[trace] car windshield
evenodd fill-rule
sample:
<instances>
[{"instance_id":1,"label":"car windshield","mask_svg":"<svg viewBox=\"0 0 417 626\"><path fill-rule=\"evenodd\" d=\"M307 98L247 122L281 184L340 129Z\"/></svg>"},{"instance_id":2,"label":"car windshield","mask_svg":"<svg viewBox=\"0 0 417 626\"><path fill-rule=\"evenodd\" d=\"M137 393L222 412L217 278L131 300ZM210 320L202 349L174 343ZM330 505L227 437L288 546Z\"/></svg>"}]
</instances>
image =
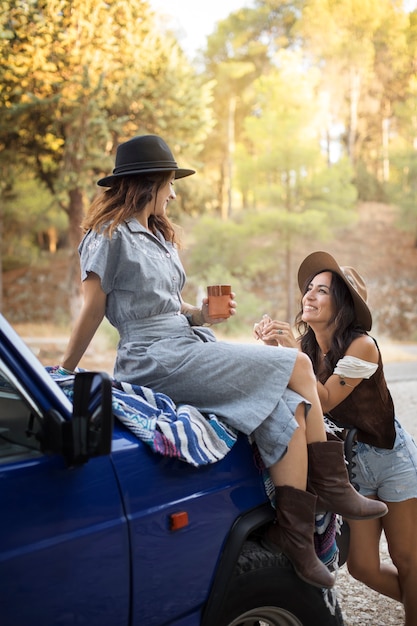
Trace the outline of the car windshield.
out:
<instances>
[{"instance_id":1,"label":"car windshield","mask_svg":"<svg viewBox=\"0 0 417 626\"><path fill-rule=\"evenodd\" d=\"M5 371L4 365L0 362L0 464L40 455L40 444L34 436L32 430L35 423L35 412L33 408L24 397L13 381L9 373Z\"/></svg>"}]
</instances>

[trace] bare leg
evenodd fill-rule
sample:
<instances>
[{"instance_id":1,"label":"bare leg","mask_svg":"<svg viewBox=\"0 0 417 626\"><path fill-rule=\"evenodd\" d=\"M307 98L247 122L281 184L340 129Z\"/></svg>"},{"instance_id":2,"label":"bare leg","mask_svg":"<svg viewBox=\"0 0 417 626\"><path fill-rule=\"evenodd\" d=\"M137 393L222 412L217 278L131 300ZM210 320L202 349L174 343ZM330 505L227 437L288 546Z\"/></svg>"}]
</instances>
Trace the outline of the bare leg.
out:
<instances>
[{"instance_id":1,"label":"bare leg","mask_svg":"<svg viewBox=\"0 0 417 626\"><path fill-rule=\"evenodd\" d=\"M370 504L368 500L359 495L350 484L346 470L341 442L327 442L321 406L317 391L317 385L310 361L306 355L299 353L288 386L312 404L306 420L304 403L299 404L294 415L298 425L288 445L287 452L281 460L269 467L270 474L275 486L276 523L267 528L263 541L265 546L273 551L284 552L292 562L296 572L304 580L319 587L333 587L336 578L317 557L314 544L315 516L317 495L306 491L309 462L315 469L317 494L326 497L335 512L339 512L339 504L343 503L342 509L352 517L376 517L387 511L382 502L372 506L384 507L386 511L368 511L364 503ZM326 479L325 472L333 476L331 480Z\"/></svg>"},{"instance_id":2,"label":"bare leg","mask_svg":"<svg viewBox=\"0 0 417 626\"><path fill-rule=\"evenodd\" d=\"M388 503L389 512L383 522L384 531L387 539L389 552L394 564L398 571L399 586L401 590L401 598L404 605L405 615L405 626L415 626L417 622L417 540L417 499L413 498L402 502L394 503Z\"/></svg>"},{"instance_id":3,"label":"bare leg","mask_svg":"<svg viewBox=\"0 0 417 626\"><path fill-rule=\"evenodd\" d=\"M399 583L398 572L394 565L387 563L382 563L380 557L380 540L382 529L382 518L363 521L357 521L349 520L350 534L350 543L347 564L349 572L353 577L379 593L394 599L401 602L401 591Z\"/></svg>"},{"instance_id":4,"label":"bare leg","mask_svg":"<svg viewBox=\"0 0 417 626\"><path fill-rule=\"evenodd\" d=\"M299 425L289 443L287 452L281 460L270 467L269 470L272 480L276 486L288 485L301 490L306 490L307 478L307 463L308 465L306 438L306 430L305 407L303 403L298 406L294 416Z\"/></svg>"},{"instance_id":5,"label":"bare leg","mask_svg":"<svg viewBox=\"0 0 417 626\"><path fill-rule=\"evenodd\" d=\"M417 499L412 499L398 503L388 503L389 511L387 515L380 520L373 520L356 522L349 521L351 533L348 561L348 569L352 576L378 592L404 604L405 614L405 626L414 626L417 622L417 598L415 590L417 589L417 547L416 543L417 527ZM386 535L389 551L394 564L381 563L379 548L380 538L382 527Z\"/></svg>"},{"instance_id":6,"label":"bare leg","mask_svg":"<svg viewBox=\"0 0 417 626\"><path fill-rule=\"evenodd\" d=\"M326 435L321 405L317 390L317 383L310 359L306 354L300 352L297 357L292 374L289 380L288 387L301 395L312 404L308 413L306 423L306 439L307 443L320 442L326 441Z\"/></svg>"},{"instance_id":7,"label":"bare leg","mask_svg":"<svg viewBox=\"0 0 417 626\"><path fill-rule=\"evenodd\" d=\"M317 497L317 510L338 513L349 519L368 519L379 518L387 513L387 508L384 503L367 499L357 493L350 483L345 463L342 441L328 441L325 428L321 405L317 390L317 384L309 356L299 352L289 382L289 387L301 395L312 404L306 418L303 414L305 409L304 403L302 414L299 406L295 415L298 426L288 446L287 454L270 468L271 477L276 487L286 486L305 491L307 472L309 480L309 492Z\"/></svg>"},{"instance_id":8,"label":"bare leg","mask_svg":"<svg viewBox=\"0 0 417 626\"><path fill-rule=\"evenodd\" d=\"M263 538L263 543L268 549L279 553L283 552L290 559L298 576L310 584L320 587L331 588L335 582L335 577L318 558L314 547L315 513L316 497L306 491L308 458L306 439L305 405L301 402L296 409L295 416L299 426L295 431L289 443L287 452L281 460L269 468L275 487L276 522L268 527Z\"/></svg>"}]
</instances>

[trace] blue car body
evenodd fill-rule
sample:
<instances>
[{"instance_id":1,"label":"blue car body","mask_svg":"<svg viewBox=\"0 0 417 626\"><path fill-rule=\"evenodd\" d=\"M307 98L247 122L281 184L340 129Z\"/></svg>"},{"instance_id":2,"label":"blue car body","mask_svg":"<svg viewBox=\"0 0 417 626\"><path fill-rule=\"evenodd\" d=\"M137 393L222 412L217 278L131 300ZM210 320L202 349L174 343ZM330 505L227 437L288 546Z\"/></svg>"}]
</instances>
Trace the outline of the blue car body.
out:
<instances>
[{"instance_id":1,"label":"blue car body","mask_svg":"<svg viewBox=\"0 0 417 626\"><path fill-rule=\"evenodd\" d=\"M86 624L96 626L177 624L183 626L200 624L226 540L235 522L241 515L267 503L262 477L254 465L251 448L245 436L240 438L223 460L209 466L195 468L181 461L157 455L123 426L115 422L110 455L93 457L76 467L68 467L62 456L26 447L23 431L16 438L24 443L2 453L0 440L0 608L2 626L34 626ZM10 425L11 405L23 405L23 419L19 416L21 432L29 427L30 415L35 407L38 423L51 409L71 421L72 404L8 323L0 317L0 376L13 384L16 393L0 389L0 436L7 436L6 445L15 435ZM172 528L172 520L179 514L189 522L179 529ZM33 438L27 437L27 445L32 446Z\"/></svg>"},{"instance_id":2,"label":"blue car body","mask_svg":"<svg viewBox=\"0 0 417 626\"><path fill-rule=\"evenodd\" d=\"M156 453L120 423L113 420L111 381L107 374L86 372L75 375L72 403L2 315L0 319L0 626L232 626L259 623L277 626L343 626L343 620L336 600L333 604L322 591L300 580L283 554L274 554L261 546L262 530L274 517L262 474L254 461L252 448L246 436L240 436L222 461L199 467Z\"/></svg>"}]
</instances>

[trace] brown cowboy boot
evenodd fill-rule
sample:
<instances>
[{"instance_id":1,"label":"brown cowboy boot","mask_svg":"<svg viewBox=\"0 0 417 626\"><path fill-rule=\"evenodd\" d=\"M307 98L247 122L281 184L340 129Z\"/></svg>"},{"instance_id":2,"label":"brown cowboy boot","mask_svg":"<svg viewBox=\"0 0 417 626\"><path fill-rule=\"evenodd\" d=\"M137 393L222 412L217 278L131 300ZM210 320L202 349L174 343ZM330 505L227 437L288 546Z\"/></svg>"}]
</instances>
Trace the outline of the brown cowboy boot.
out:
<instances>
[{"instance_id":1,"label":"brown cowboy boot","mask_svg":"<svg viewBox=\"0 0 417 626\"><path fill-rule=\"evenodd\" d=\"M331 588L335 583L335 577L317 556L314 547L315 509L316 497L309 493L289 486L275 487L276 505L276 521L267 530L261 544L273 552L278 553L283 552L291 562L298 576L307 583L322 588Z\"/></svg>"},{"instance_id":2,"label":"brown cowboy boot","mask_svg":"<svg viewBox=\"0 0 417 626\"><path fill-rule=\"evenodd\" d=\"M321 512L327 511L339 514L348 519L371 519L381 517L389 511L383 502L367 498L359 494L350 483L345 462L343 443L340 439L308 444L308 491L318 497L316 511Z\"/></svg>"}]
</instances>

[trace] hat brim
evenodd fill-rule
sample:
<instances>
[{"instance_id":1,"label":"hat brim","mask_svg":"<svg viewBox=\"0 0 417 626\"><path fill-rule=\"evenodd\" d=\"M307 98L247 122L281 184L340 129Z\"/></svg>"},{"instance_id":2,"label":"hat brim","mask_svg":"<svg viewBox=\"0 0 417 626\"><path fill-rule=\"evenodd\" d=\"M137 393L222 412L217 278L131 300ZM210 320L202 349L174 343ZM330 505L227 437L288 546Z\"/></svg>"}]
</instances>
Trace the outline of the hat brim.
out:
<instances>
[{"instance_id":1,"label":"hat brim","mask_svg":"<svg viewBox=\"0 0 417 626\"><path fill-rule=\"evenodd\" d=\"M97 185L104 187L111 187L120 177L133 176L143 174L157 173L168 172L173 171L175 179L183 178L191 175L195 173L195 170L178 168L179 169L153 168L149 169L142 169L135 171L130 171L127 173L121 173L113 175L108 176L98 180Z\"/></svg>"},{"instance_id":2,"label":"hat brim","mask_svg":"<svg viewBox=\"0 0 417 626\"><path fill-rule=\"evenodd\" d=\"M366 331L371 330L372 324L372 315L366 303L348 280L343 271L334 258L328 253L320 251L308 255L300 265L298 273L298 284L301 292L303 292L307 282L312 276L325 271L331 271L339 275L347 287L352 297L357 321Z\"/></svg>"}]
</instances>

